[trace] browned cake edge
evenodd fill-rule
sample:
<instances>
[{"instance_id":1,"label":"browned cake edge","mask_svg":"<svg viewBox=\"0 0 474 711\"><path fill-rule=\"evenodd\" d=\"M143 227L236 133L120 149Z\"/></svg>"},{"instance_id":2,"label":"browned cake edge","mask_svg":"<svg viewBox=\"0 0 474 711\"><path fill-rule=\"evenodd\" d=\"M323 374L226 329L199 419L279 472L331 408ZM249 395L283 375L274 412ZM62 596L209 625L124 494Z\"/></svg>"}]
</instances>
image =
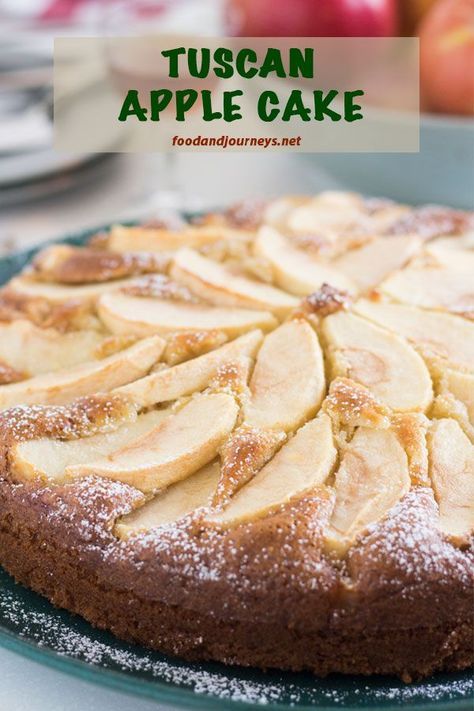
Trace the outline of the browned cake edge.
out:
<instances>
[{"instance_id":1,"label":"browned cake edge","mask_svg":"<svg viewBox=\"0 0 474 711\"><path fill-rule=\"evenodd\" d=\"M473 664L473 550L453 549L427 521L433 513L433 500L428 490L420 488L407 495L390 518L371 529L343 567L325 556L320 547L320 527L327 502L318 494L298 503L292 512L295 523L288 524L287 511L214 537L191 521L124 542L118 542L110 531L112 519L130 508L138 493L123 484L113 485L112 503L102 481L94 479L54 490L12 484L6 479L0 482L0 562L15 579L43 595L58 606L79 614L97 627L112 631L117 637L189 660L217 660L228 664L309 671L321 676L334 672L357 674L396 674L409 681L440 671L461 670ZM287 570L278 551L283 544L294 561L294 570ZM417 545L411 551L406 548L406 523ZM314 541L308 551L308 532Z\"/></svg>"}]
</instances>

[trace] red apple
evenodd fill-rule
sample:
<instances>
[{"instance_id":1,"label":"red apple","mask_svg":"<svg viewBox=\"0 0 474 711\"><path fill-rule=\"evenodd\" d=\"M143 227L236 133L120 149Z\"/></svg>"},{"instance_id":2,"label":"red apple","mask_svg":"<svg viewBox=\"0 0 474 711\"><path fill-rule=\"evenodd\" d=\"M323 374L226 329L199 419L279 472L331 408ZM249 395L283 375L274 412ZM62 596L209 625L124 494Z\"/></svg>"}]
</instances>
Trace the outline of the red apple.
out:
<instances>
[{"instance_id":1,"label":"red apple","mask_svg":"<svg viewBox=\"0 0 474 711\"><path fill-rule=\"evenodd\" d=\"M227 0L227 15L230 34L245 36L282 36L286 37L299 36L315 37L334 36L392 36L397 34L398 26L397 0Z\"/></svg>"},{"instance_id":2,"label":"red apple","mask_svg":"<svg viewBox=\"0 0 474 711\"><path fill-rule=\"evenodd\" d=\"M422 19L437 0L400 0L401 27L403 36L412 36L417 34L418 26Z\"/></svg>"},{"instance_id":3,"label":"red apple","mask_svg":"<svg viewBox=\"0 0 474 711\"><path fill-rule=\"evenodd\" d=\"M428 110L437 112L470 115L474 114L474 0L438 0L422 22L420 29L420 55L421 91L423 106Z\"/></svg>"}]
</instances>

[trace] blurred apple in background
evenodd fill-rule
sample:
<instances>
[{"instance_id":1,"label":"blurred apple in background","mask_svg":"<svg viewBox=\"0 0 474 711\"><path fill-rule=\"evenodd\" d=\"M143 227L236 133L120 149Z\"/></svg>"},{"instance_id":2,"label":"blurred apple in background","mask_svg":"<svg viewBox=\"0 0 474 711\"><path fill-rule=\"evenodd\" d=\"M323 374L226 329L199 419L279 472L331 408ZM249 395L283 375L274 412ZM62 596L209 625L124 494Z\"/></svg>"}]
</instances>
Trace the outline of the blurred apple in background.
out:
<instances>
[{"instance_id":1,"label":"blurred apple in background","mask_svg":"<svg viewBox=\"0 0 474 711\"><path fill-rule=\"evenodd\" d=\"M231 34L243 36L282 36L286 37L297 36L392 36L398 34L398 0L228 0L227 5L228 28Z\"/></svg>"},{"instance_id":2,"label":"blurred apple in background","mask_svg":"<svg viewBox=\"0 0 474 711\"><path fill-rule=\"evenodd\" d=\"M438 0L424 18L419 28L421 85L423 108L429 111L467 115L474 115L474 0Z\"/></svg>"}]
</instances>

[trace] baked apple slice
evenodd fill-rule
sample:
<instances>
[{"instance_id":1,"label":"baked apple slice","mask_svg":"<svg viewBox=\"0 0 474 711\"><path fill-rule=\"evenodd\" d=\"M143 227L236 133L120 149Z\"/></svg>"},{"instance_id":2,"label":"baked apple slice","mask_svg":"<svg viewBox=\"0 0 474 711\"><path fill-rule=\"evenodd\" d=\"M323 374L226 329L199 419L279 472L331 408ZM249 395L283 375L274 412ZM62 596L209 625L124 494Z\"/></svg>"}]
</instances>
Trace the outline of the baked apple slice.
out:
<instances>
[{"instance_id":1,"label":"baked apple slice","mask_svg":"<svg viewBox=\"0 0 474 711\"><path fill-rule=\"evenodd\" d=\"M14 444L10 451L10 459L14 475L19 479L31 479L38 478L51 481L57 484L65 480L65 471L68 466L75 465L83 465L100 457L106 456L135 440L155 428L170 414L170 410L154 410L139 416L136 420L125 425L114 431L66 441L47 438L35 439Z\"/></svg>"},{"instance_id":2,"label":"baked apple slice","mask_svg":"<svg viewBox=\"0 0 474 711\"><path fill-rule=\"evenodd\" d=\"M335 476L335 504L326 538L328 548L342 556L361 533L371 524L382 518L410 489L410 480L408 458L394 431L383 429L359 428L345 449L340 466Z\"/></svg>"},{"instance_id":3,"label":"baked apple slice","mask_svg":"<svg viewBox=\"0 0 474 711\"><path fill-rule=\"evenodd\" d=\"M99 358L101 350L108 340L95 331L81 331L66 333L61 333L54 329L40 328L27 320L20 319L10 322L0 323L0 362L8 364L30 376L40 374L74 366L81 363Z\"/></svg>"},{"instance_id":4,"label":"baked apple slice","mask_svg":"<svg viewBox=\"0 0 474 711\"><path fill-rule=\"evenodd\" d=\"M459 316L417 308L413 306L362 299L355 304L354 308L357 313L389 330L396 332L411 342L420 352L429 364L448 364L454 369L474 371L474 324Z\"/></svg>"},{"instance_id":5,"label":"baked apple slice","mask_svg":"<svg viewBox=\"0 0 474 711\"><path fill-rule=\"evenodd\" d=\"M457 236L437 237L431 244L435 247L439 247L445 249L470 252L474 249L474 231L473 230Z\"/></svg>"},{"instance_id":6,"label":"baked apple slice","mask_svg":"<svg viewBox=\"0 0 474 711\"><path fill-rule=\"evenodd\" d=\"M183 247L192 247L198 249L222 241L237 240L248 241L253 233L244 230L234 229L227 226L207 225L200 226L186 225L181 229L175 230L164 228L140 227L142 226L129 227L118 225L113 227L107 239L107 249L116 252L162 252L175 251Z\"/></svg>"},{"instance_id":7,"label":"baked apple slice","mask_svg":"<svg viewBox=\"0 0 474 711\"><path fill-rule=\"evenodd\" d=\"M436 265L450 269L457 270L474 272L474 250L449 248L446 246L440 246L436 242L425 245L425 253Z\"/></svg>"},{"instance_id":8,"label":"baked apple slice","mask_svg":"<svg viewBox=\"0 0 474 711\"><path fill-rule=\"evenodd\" d=\"M288 195L271 201L265 206L260 224L270 225L283 230L288 229L288 218L293 213L294 209L307 203L311 198L306 195Z\"/></svg>"},{"instance_id":9,"label":"baked apple slice","mask_svg":"<svg viewBox=\"0 0 474 711\"><path fill-rule=\"evenodd\" d=\"M433 488L439 508L439 525L442 531L451 537L457 542L463 543L474 528L474 446L463 432L458 423L452 419L441 419L433 423L428 438L430 461L430 475Z\"/></svg>"},{"instance_id":10,"label":"baked apple slice","mask_svg":"<svg viewBox=\"0 0 474 711\"><path fill-rule=\"evenodd\" d=\"M131 334L142 337L158 333L167 334L179 331L220 331L233 338L247 331L258 328L268 331L278 323L270 312L239 308L213 306L205 304L198 304L153 298L135 297L120 293L103 295L98 302L98 314L105 326L114 334Z\"/></svg>"},{"instance_id":11,"label":"baked apple slice","mask_svg":"<svg viewBox=\"0 0 474 711\"><path fill-rule=\"evenodd\" d=\"M349 280L356 285L357 291L364 292L376 286L392 272L406 264L417 252L422 242L414 236L401 236L397 237L379 237L374 239L357 249L351 249L331 263L334 268L339 270Z\"/></svg>"},{"instance_id":12,"label":"baked apple slice","mask_svg":"<svg viewBox=\"0 0 474 711\"><path fill-rule=\"evenodd\" d=\"M305 424L278 452L249 483L239 490L224 509L210 516L209 520L220 525L228 526L260 518L294 498L323 485L331 473L336 463L337 451L334 443L330 418L325 413Z\"/></svg>"},{"instance_id":13,"label":"baked apple slice","mask_svg":"<svg viewBox=\"0 0 474 711\"><path fill-rule=\"evenodd\" d=\"M64 404L81 396L97 392L107 392L119 386L132 381L145 375L159 358L166 343L161 338L155 336L143 340L115 354L98 361L78 365L73 368L40 375L12 384L0 386L0 410L17 405L54 404Z\"/></svg>"},{"instance_id":14,"label":"baked apple slice","mask_svg":"<svg viewBox=\"0 0 474 711\"><path fill-rule=\"evenodd\" d=\"M270 285L234 273L224 265L202 256L192 249L185 248L176 253L171 270L172 278L183 284L200 297L210 302L226 306L246 308L271 311L282 318L295 308L298 302L296 298Z\"/></svg>"},{"instance_id":15,"label":"baked apple slice","mask_svg":"<svg viewBox=\"0 0 474 711\"><path fill-rule=\"evenodd\" d=\"M381 292L395 301L429 309L440 309L463 315L470 315L474 320L474 284L473 271L465 269L453 269L433 267L413 267L398 271L389 277L380 287Z\"/></svg>"},{"instance_id":16,"label":"baked apple slice","mask_svg":"<svg viewBox=\"0 0 474 711\"><path fill-rule=\"evenodd\" d=\"M247 425L260 429L271 429L288 432L297 428L307 419L315 414L321 403L325 390L325 378L323 357L317 336L309 324L304 320L295 319L281 325L265 338L257 356L255 367L250 382L250 399L244 406L244 420Z\"/></svg>"},{"instance_id":17,"label":"baked apple slice","mask_svg":"<svg viewBox=\"0 0 474 711\"><path fill-rule=\"evenodd\" d=\"M172 485L142 507L123 517L117 523L114 530L119 539L127 539L132 535L175 522L199 509L210 505L212 497L218 481L220 468L219 463L215 461L205 466L187 478Z\"/></svg>"},{"instance_id":18,"label":"baked apple slice","mask_svg":"<svg viewBox=\"0 0 474 711\"><path fill-rule=\"evenodd\" d=\"M146 408L158 403L172 401L187 395L204 390L218 373L220 367L237 361L241 358L250 358L254 356L262 340L262 332L256 329L213 351L173 367L168 368L149 375L117 389L115 393L127 396L141 408Z\"/></svg>"},{"instance_id":19,"label":"baked apple slice","mask_svg":"<svg viewBox=\"0 0 474 711\"><path fill-rule=\"evenodd\" d=\"M131 277L108 282L100 282L91 284L71 286L40 281L34 279L27 275L21 275L11 280L8 284L8 290L25 297L37 299L42 299L53 304L60 304L72 302L80 302L93 304L102 294L113 291L117 291L130 286L136 281L137 277Z\"/></svg>"},{"instance_id":20,"label":"baked apple slice","mask_svg":"<svg viewBox=\"0 0 474 711\"><path fill-rule=\"evenodd\" d=\"M96 475L124 482L146 493L150 493L187 477L215 458L222 443L232 430L236 422L239 409L234 397L222 393L198 395L148 433L109 455L85 464L67 467L65 473L68 477Z\"/></svg>"},{"instance_id":21,"label":"baked apple slice","mask_svg":"<svg viewBox=\"0 0 474 711\"><path fill-rule=\"evenodd\" d=\"M287 218L287 226L293 233L306 234L328 231L340 233L348 229L352 229L367 222L367 218L361 197L354 193L335 191L326 191L306 200L302 205L296 205Z\"/></svg>"},{"instance_id":22,"label":"baked apple slice","mask_svg":"<svg viewBox=\"0 0 474 711\"><path fill-rule=\"evenodd\" d=\"M287 239L273 228L268 226L263 226L259 231L254 246L254 251L257 256L266 260L271 266L275 283L280 287L293 294L300 296L306 296L318 290L325 283L342 290L356 293L356 288L354 282L330 264L319 259L310 253L296 247Z\"/></svg>"},{"instance_id":23,"label":"baked apple slice","mask_svg":"<svg viewBox=\"0 0 474 711\"><path fill-rule=\"evenodd\" d=\"M421 357L404 339L352 313L339 312L326 318L322 326L323 337L328 345L328 355L334 375L349 378L365 386L388 407L396 411L425 411L430 404L433 396L432 383L429 373Z\"/></svg>"}]
</instances>

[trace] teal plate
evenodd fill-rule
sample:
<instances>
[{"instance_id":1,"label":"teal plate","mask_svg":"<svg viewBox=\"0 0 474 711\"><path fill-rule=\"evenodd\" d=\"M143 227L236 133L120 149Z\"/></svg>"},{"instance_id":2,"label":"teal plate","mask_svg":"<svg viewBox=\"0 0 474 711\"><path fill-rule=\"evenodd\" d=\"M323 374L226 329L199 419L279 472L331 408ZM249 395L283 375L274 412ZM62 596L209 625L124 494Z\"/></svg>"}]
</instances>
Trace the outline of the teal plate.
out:
<instances>
[{"instance_id":1,"label":"teal plate","mask_svg":"<svg viewBox=\"0 0 474 711\"><path fill-rule=\"evenodd\" d=\"M409 685L390 677L358 677L332 676L321 681L310 675L259 671L214 664L189 664L136 646L123 643L110 634L95 629L81 618L56 608L43 598L13 581L11 577L0 569L0 645L34 660L94 683L123 691L138 697L147 697L178 708L213 709L253 709L264 704L279 709L319 709L333 711L337 708L391 711L404 707L413 711L472 711L474 699L474 682L471 673L437 675L420 683ZM34 249L0 259L0 285L25 265L34 253ZM68 237L66 241L79 244L92 234L95 230Z\"/></svg>"}]
</instances>

